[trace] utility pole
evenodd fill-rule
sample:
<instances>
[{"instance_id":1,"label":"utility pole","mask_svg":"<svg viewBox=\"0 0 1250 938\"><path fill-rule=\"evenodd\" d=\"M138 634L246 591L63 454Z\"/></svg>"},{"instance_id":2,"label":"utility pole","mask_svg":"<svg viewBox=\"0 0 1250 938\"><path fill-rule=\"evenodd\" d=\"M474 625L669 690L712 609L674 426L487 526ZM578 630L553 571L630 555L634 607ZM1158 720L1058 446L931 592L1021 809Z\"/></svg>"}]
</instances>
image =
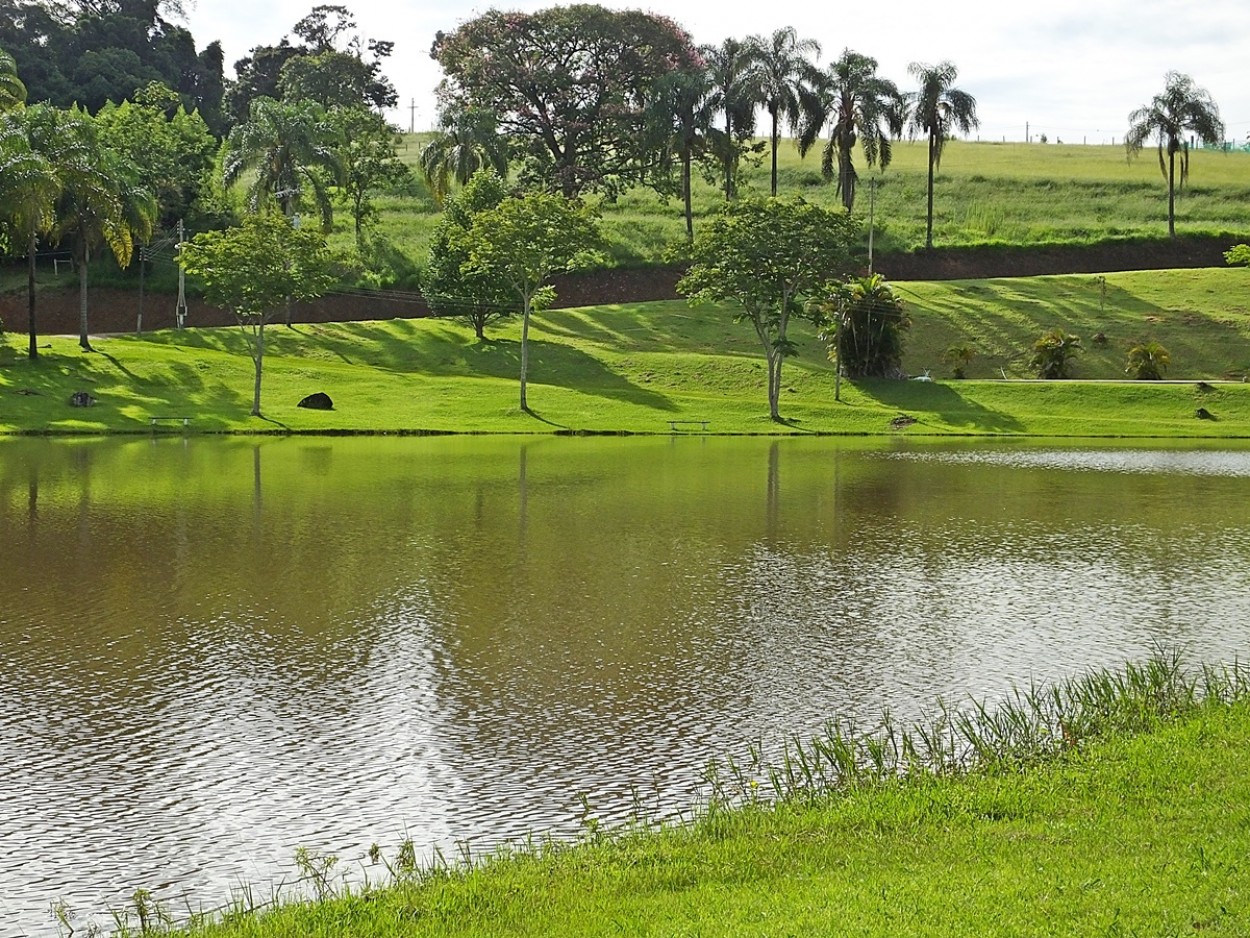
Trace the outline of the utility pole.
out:
<instances>
[{"instance_id":1,"label":"utility pole","mask_svg":"<svg viewBox=\"0 0 1250 938\"><path fill-rule=\"evenodd\" d=\"M179 282L176 309L176 327L179 331L185 327L187 308L185 293L185 271L179 263ZM178 236L179 252L181 246L185 241L185 232L184 223L181 218L178 223Z\"/></svg>"},{"instance_id":2,"label":"utility pole","mask_svg":"<svg viewBox=\"0 0 1250 938\"><path fill-rule=\"evenodd\" d=\"M1026 143L1031 143L1030 132L1030 124L1026 120Z\"/></svg>"},{"instance_id":3,"label":"utility pole","mask_svg":"<svg viewBox=\"0 0 1250 938\"><path fill-rule=\"evenodd\" d=\"M415 97L411 99L410 108L410 133L415 133L415 113L416 107Z\"/></svg>"},{"instance_id":4,"label":"utility pole","mask_svg":"<svg viewBox=\"0 0 1250 938\"><path fill-rule=\"evenodd\" d=\"M839 294L837 309L838 318L835 335L836 360L835 375L835 401L840 402L841 379L843 366L842 355L842 330L844 322L844 297Z\"/></svg>"},{"instance_id":5,"label":"utility pole","mask_svg":"<svg viewBox=\"0 0 1250 938\"><path fill-rule=\"evenodd\" d=\"M873 254L874 232L875 190L876 176L870 177L870 207L869 222L868 245L868 271L870 275L873 273Z\"/></svg>"}]
</instances>

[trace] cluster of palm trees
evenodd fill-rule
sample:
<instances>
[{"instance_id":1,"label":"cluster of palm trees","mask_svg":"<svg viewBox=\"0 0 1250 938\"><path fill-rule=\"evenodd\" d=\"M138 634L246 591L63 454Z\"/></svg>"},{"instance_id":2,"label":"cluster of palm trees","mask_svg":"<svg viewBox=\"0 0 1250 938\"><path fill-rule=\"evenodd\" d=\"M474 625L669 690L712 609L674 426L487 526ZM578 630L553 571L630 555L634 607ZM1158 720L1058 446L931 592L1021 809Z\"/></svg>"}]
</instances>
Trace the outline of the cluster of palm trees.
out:
<instances>
[{"instance_id":1,"label":"cluster of palm trees","mask_svg":"<svg viewBox=\"0 0 1250 938\"><path fill-rule=\"evenodd\" d=\"M29 358L38 358L35 316L35 262L38 239L69 246L80 284L80 346L89 351L87 300L87 273L92 254L107 246L123 267L129 263L136 243L149 238L157 213L156 197L139 182L137 168L117 152L105 145L91 116L79 109L61 110L42 104L25 106L25 89L16 74L12 58L0 50L0 234L10 247L27 252L28 264Z\"/></svg>"},{"instance_id":2,"label":"cluster of palm trees","mask_svg":"<svg viewBox=\"0 0 1250 938\"><path fill-rule=\"evenodd\" d=\"M791 26L770 33L700 47L701 69L674 72L657 81L652 107L658 151L679 166L688 237L692 236L691 175L694 162L713 167L727 201L737 196L739 164L744 156L761 148L755 143L758 115L766 115L771 166L770 193L775 197L778 186L777 154L783 130L790 130L804 155L826 135L821 166L826 179L835 182L846 210L854 207L858 174L853 155L858 143L869 166L885 169L891 161L891 142L907 130L927 136L930 160L928 245L932 245L932 175L939 163L944 143L956 132L967 133L978 125L974 96L955 87L956 67L947 61L934 66L914 62L908 70L919 85L917 92L903 93L894 82L877 74L877 60L849 49L822 69L814 60L822 51L817 41L800 37ZM496 136L494 114L443 114L440 130L421 153L420 165L433 190L441 199L453 179L463 184L479 167L506 168L506 148Z\"/></svg>"}]
</instances>

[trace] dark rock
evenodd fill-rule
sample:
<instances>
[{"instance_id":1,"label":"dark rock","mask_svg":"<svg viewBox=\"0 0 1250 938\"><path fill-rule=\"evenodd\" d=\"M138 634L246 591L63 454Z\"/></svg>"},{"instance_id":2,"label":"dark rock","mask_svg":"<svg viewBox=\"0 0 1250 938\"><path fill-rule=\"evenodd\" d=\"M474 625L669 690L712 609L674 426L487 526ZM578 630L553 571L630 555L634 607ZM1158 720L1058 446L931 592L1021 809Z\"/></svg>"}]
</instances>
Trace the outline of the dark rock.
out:
<instances>
[{"instance_id":1,"label":"dark rock","mask_svg":"<svg viewBox=\"0 0 1250 938\"><path fill-rule=\"evenodd\" d=\"M1195 415L1198 419L1205 420L1216 420L1216 417L1204 407L1200 407L1196 410Z\"/></svg>"},{"instance_id":2,"label":"dark rock","mask_svg":"<svg viewBox=\"0 0 1250 938\"><path fill-rule=\"evenodd\" d=\"M897 430L902 429L912 425L918 422L916 418L906 414L901 414L890 421L890 428Z\"/></svg>"},{"instance_id":3,"label":"dark rock","mask_svg":"<svg viewBox=\"0 0 1250 938\"><path fill-rule=\"evenodd\" d=\"M1196 385L1197 390L1202 393L1209 393L1214 390L1213 386L1207 382L1203 381L1199 381Z\"/></svg>"},{"instance_id":4,"label":"dark rock","mask_svg":"<svg viewBox=\"0 0 1250 938\"><path fill-rule=\"evenodd\" d=\"M70 406L77 407L88 407L96 404L96 399L86 391L76 391L71 396L69 400Z\"/></svg>"},{"instance_id":5,"label":"dark rock","mask_svg":"<svg viewBox=\"0 0 1250 938\"><path fill-rule=\"evenodd\" d=\"M325 392L316 392L307 396L300 401L297 406L303 408L322 410L333 410L334 406L330 397Z\"/></svg>"}]
</instances>

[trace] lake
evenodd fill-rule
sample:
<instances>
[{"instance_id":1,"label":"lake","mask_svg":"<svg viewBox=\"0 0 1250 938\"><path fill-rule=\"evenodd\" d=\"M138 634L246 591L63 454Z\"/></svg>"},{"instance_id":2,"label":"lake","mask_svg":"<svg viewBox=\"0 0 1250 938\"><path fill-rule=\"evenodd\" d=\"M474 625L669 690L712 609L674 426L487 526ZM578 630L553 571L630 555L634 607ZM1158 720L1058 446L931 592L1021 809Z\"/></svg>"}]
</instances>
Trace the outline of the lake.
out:
<instances>
[{"instance_id":1,"label":"lake","mask_svg":"<svg viewBox=\"0 0 1250 938\"><path fill-rule=\"evenodd\" d=\"M1250 646L1250 446L763 438L186 438L165 434L155 439L3 440L0 455L0 938L56 933L49 904L65 901L83 923L145 887L173 908L217 906L245 882L267 896L273 883L294 877L296 848L337 855L342 869L358 877L370 844L478 851L530 832L576 833L585 798L606 821L625 819L636 804L665 816L694 803L708 761L817 727L831 717L919 716L940 696L959 702L1177 647L1192 661L1230 661Z\"/></svg>"}]
</instances>

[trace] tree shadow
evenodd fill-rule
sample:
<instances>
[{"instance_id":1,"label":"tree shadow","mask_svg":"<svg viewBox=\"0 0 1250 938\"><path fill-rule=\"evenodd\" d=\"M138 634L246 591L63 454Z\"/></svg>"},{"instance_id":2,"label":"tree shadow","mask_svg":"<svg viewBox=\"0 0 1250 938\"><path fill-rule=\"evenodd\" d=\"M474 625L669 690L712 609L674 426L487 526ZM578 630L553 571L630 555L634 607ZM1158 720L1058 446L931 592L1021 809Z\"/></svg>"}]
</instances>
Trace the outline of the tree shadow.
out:
<instances>
[{"instance_id":1,"label":"tree shadow","mask_svg":"<svg viewBox=\"0 0 1250 938\"><path fill-rule=\"evenodd\" d=\"M1023 425L1014 417L972 401L960 394L952 384L923 381L902 381L886 379L858 379L852 383L865 396L888 407L915 414L933 414L948 426L960 428L973 432L1011 433L1024 431Z\"/></svg>"}]
</instances>

